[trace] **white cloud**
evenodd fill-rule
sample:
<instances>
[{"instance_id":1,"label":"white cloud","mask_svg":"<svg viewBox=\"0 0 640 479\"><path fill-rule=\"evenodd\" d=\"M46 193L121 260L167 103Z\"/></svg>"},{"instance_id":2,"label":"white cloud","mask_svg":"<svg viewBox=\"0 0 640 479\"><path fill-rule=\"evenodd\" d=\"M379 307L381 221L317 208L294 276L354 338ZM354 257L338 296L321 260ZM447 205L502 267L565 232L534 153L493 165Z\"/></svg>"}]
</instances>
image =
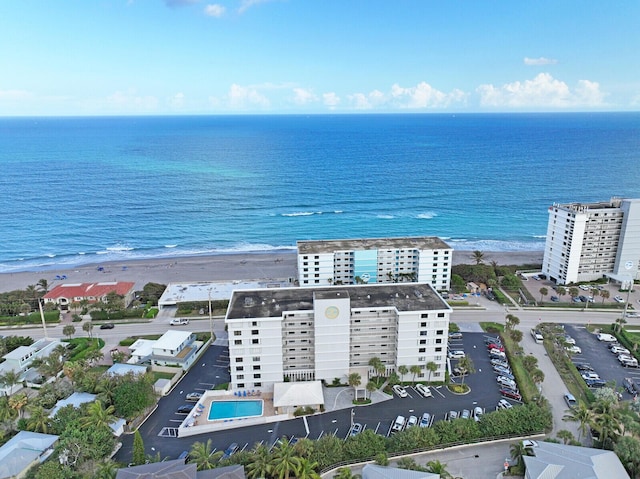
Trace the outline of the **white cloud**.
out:
<instances>
[{"instance_id":1,"label":"white cloud","mask_svg":"<svg viewBox=\"0 0 640 479\"><path fill-rule=\"evenodd\" d=\"M480 95L480 102L482 106L520 108L526 107L541 108L547 107L560 108L595 106L603 106L604 93L600 92L598 83L585 80L580 80L573 92L565 82L554 79L549 73L540 73L534 79L521 82L517 81L497 87L491 84L480 85L476 90Z\"/></svg>"},{"instance_id":2,"label":"white cloud","mask_svg":"<svg viewBox=\"0 0 640 479\"><path fill-rule=\"evenodd\" d=\"M298 105L305 105L314 102L318 100L317 96L310 90L301 88L294 88L293 90L294 96L293 101Z\"/></svg>"},{"instance_id":3,"label":"white cloud","mask_svg":"<svg viewBox=\"0 0 640 479\"><path fill-rule=\"evenodd\" d=\"M112 109L116 109L120 111L147 111L156 110L159 102L157 98L153 96L138 96L135 90L130 90L126 92L117 91L110 95L106 99L106 106Z\"/></svg>"},{"instance_id":4,"label":"white cloud","mask_svg":"<svg viewBox=\"0 0 640 479\"><path fill-rule=\"evenodd\" d=\"M540 66L556 64L559 62L555 59L551 59L543 57L535 58L524 57L524 64L530 66Z\"/></svg>"},{"instance_id":5,"label":"white cloud","mask_svg":"<svg viewBox=\"0 0 640 479\"><path fill-rule=\"evenodd\" d=\"M219 4L209 4L205 6L204 11L205 15L210 16L215 18L219 18L222 17L226 10L225 7Z\"/></svg>"},{"instance_id":6,"label":"white cloud","mask_svg":"<svg viewBox=\"0 0 640 479\"><path fill-rule=\"evenodd\" d=\"M414 87L405 88L395 83L391 89L391 100L395 107L410 109L439 108L445 108L454 103L465 102L467 95L462 91L456 88L449 93L443 92L434 88L426 82L422 82Z\"/></svg>"},{"instance_id":7,"label":"white cloud","mask_svg":"<svg viewBox=\"0 0 640 479\"><path fill-rule=\"evenodd\" d=\"M184 103L185 97L184 93L180 92L169 98L169 105L173 108L180 109L184 107Z\"/></svg>"},{"instance_id":8,"label":"white cloud","mask_svg":"<svg viewBox=\"0 0 640 479\"><path fill-rule=\"evenodd\" d=\"M374 90L368 94L358 93L346 96L351 106L357 110L369 110L382 105L387 101L385 94L378 90Z\"/></svg>"},{"instance_id":9,"label":"white cloud","mask_svg":"<svg viewBox=\"0 0 640 479\"><path fill-rule=\"evenodd\" d=\"M322 96L323 100L323 104L329 107L329 109L334 109L339 105L341 101L339 97L336 93L332 92L328 92L330 93L324 93Z\"/></svg>"},{"instance_id":10,"label":"white cloud","mask_svg":"<svg viewBox=\"0 0 640 479\"><path fill-rule=\"evenodd\" d=\"M32 99L34 96L32 93L24 90L11 89L13 90L0 90L0 101L20 101Z\"/></svg>"},{"instance_id":11,"label":"white cloud","mask_svg":"<svg viewBox=\"0 0 640 479\"><path fill-rule=\"evenodd\" d=\"M270 106L270 102L268 98L263 95L255 88L249 87L245 87L236 84L232 84L227 96L228 106L234 109L244 109L256 107L262 108L266 108Z\"/></svg>"}]
</instances>

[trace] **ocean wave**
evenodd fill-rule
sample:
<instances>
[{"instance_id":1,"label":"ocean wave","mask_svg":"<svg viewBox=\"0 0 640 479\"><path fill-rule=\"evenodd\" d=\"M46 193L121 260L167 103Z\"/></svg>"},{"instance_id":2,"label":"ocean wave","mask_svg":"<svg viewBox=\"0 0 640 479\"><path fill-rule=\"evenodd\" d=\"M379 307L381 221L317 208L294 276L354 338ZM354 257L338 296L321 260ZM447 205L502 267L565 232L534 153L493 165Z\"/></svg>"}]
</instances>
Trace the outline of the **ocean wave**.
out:
<instances>
[{"instance_id":1,"label":"ocean wave","mask_svg":"<svg viewBox=\"0 0 640 479\"><path fill-rule=\"evenodd\" d=\"M177 247L177 244L168 244L163 246L166 248L173 248Z\"/></svg>"},{"instance_id":2,"label":"ocean wave","mask_svg":"<svg viewBox=\"0 0 640 479\"><path fill-rule=\"evenodd\" d=\"M301 211L290 213L281 213L280 216L285 217L309 216L329 214L342 214L345 212L342 210L335 210L330 212L320 211ZM268 216L274 216L272 213Z\"/></svg>"},{"instance_id":3,"label":"ocean wave","mask_svg":"<svg viewBox=\"0 0 640 479\"><path fill-rule=\"evenodd\" d=\"M317 213L313 212L296 212L294 213L282 213L281 216L287 217L306 216L311 216Z\"/></svg>"},{"instance_id":4,"label":"ocean wave","mask_svg":"<svg viewBox=\"0 0 640 479\"><path fill-rule=\"evenodd\" d=\"M545 242L537 242L513 240L502 240L480 239L475 240L465 239L450 239L446 241L452 246L454 250L473 251L477 250L482 251L510 252L527 251L543 251L545 246Z\"/></svg>"},{"instance_id":5,"label":"ocean wave","mask_svg":"<svg viewBox=\"0 0 640 479\"><path fill-rule=\"evenodd\" d=\"M419 219L431 219L437 216L438 216L438 214L434 212L430 211L422 213L421 213L416 216Z\"/></svg>"},{"instance_id":6,"label":"ocean wave","mask_svg":"<svg viewBox=\"0 0 640 479\"><path fill-rule=\"evenodd\" d=\"M392 219L396 217L394 215L386 214L380 214L375 216L380 219Z\"/></svg>"},{"instance_id":7,"label":"ocean wave","mask_svg":"<svg viewBox=\"0 0 640 479\"><path fill-rule=\"evenodd\" d=\"M533 235L532 237L534 238L541 239L546 239L546 235Z\"/></svg>"}]
</instances>

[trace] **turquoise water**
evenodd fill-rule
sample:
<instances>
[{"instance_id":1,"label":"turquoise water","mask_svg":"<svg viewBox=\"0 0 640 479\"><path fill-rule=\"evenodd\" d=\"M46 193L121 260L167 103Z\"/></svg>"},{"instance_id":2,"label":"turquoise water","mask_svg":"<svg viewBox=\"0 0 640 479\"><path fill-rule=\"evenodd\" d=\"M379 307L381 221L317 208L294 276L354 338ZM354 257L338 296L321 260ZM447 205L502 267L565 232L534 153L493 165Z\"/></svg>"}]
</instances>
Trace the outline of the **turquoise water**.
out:
<instances>
[{"instance_id":1,"label":"turquoise water","mask_svg":"<svg viewBox=\"0 0 640 479\"><path fill-rule=\"evenodd\" d=\"M262 416L263 412L263 400L247 400L245 401L214 401L211 405L208 418L210 421Z\"/></svg>"},{"instance_id":2,"label":"turquoise water","mask_svg":"<svg viewBox=\"0 0 640 479\"><path fill-rule=\"evenodd\" d=\"M296 240L439 235L456 249L493 251L542 250L547 227L547 208L555 202L608 200L611 196L638 197L640 181L640 113L570 113L564 114L374 115L145 117L61 118L0 118L0 272L56 269L101 262L243 252L294 250Z\"/></svg>"}]
</instances>

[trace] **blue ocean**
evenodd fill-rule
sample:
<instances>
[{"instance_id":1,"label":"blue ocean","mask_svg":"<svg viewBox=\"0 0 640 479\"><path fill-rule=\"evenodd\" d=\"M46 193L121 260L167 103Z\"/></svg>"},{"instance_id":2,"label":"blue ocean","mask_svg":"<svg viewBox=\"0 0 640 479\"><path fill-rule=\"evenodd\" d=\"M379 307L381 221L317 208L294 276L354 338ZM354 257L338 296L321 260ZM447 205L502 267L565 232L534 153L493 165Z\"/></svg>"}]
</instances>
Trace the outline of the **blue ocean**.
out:
<instances>
[{"instance_id":1,"label":"blue ocean","mask_svg":"<svg viewBox=\"0 0 640 479\"><path fill-rule=\"evenodd\" d=\"M304 239L436 235L446 239L454 248L505 251L544 249L548 207L555 202L591 201L640 196L640 113L486 114L142 117L58 118L0 118L0 272L47 269L114 260L295 249L295 241Z\"/></svg>"}]
</instances>

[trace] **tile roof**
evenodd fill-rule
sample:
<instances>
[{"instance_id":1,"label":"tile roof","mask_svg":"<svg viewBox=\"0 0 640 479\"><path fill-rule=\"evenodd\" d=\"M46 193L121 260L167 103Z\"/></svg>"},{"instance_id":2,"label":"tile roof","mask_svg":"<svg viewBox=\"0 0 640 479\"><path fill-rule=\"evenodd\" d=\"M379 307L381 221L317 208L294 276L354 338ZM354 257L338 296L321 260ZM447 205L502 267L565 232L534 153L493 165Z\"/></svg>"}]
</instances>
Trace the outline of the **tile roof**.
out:
<instances>
[{"instance_id":1,"label":"tile roof","mask_svg":"<svg viewBox=\"0 0 640 479\"><path fill-rule=\"evenodd\" d=\"M56 300L60 298L72 299L77 297L86 298L91 297L100 298L105 296L109 293L114 291L119 295L126 295L131 292L135 285L133 282L101 282L97 283L70 283L60 284L56 286L43 297L46 299L52 299Z\"/></svg>"}]
</instances>

